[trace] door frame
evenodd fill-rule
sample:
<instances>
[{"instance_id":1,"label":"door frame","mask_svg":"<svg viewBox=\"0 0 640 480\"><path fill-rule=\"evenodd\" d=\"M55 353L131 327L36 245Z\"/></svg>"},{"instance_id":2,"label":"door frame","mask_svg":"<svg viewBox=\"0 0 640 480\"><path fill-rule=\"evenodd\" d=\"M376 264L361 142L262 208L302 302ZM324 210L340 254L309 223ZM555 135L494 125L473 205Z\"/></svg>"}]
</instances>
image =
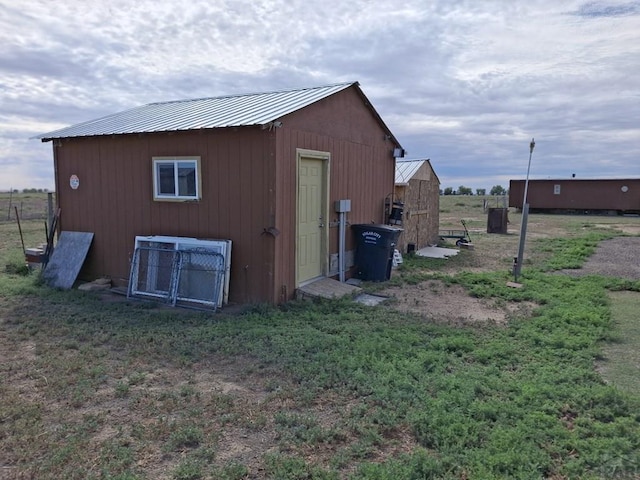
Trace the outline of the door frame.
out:
<instances>
[{"instance_id":1,"label":"door frame","mask_svg":"<svg viewBox=\"0 0 640 480\"><path fill-rule=\"evenodd\" d=\"M329 213L330 159L330 152L320 151L300 148L296 148L296 183L295 208L296 212L295 223L295 250L294 254L295 272L295 282L296 288L300 287L301 283L299 275L298 254L299 204L299 198L300 166L302 159L322 160L322 196L321 201L322 213L324 220L324 226L322 227L320 251L321 263L321 277L326 277L329 267L329 226L330 220ZM301 282L305 283L313 279L307 279Z\"/></svg>"}]
</instances>

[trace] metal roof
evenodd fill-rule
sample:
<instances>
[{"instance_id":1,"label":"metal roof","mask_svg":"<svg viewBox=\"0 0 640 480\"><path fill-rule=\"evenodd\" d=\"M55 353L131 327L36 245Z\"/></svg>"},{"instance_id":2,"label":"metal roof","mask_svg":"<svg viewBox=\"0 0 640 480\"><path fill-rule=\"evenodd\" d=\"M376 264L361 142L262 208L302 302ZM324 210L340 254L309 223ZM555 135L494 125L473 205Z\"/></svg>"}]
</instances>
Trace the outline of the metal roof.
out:
<instances>
[{"instance_id":1,"label":"metal roof","mask_svg":"<svg viewBox=\"0 0 640 480\"><path fill-rule=\"evenodd\" d=\"M422 166L424 163L430 161L427 159L421 159L417 160L396 160L395 181L395 185L407 185L411 179Z\"/></svg>"},{"instance_id":2,"label":"metal roof","mask_svg":"<svg viewBox=\"0 0 640 480\"><path fill-rule=\"evenodd\" d=\"M36 136L44 142L61 138L159 132L246 126L265 125L281 117L294 112L352 86L356 86L358 91L388 134L397 142L382 120L361 91L358 82L348 82L319 87L273 92L223 96L210 98L152 103Z\"/></svg>"}]
</instances>

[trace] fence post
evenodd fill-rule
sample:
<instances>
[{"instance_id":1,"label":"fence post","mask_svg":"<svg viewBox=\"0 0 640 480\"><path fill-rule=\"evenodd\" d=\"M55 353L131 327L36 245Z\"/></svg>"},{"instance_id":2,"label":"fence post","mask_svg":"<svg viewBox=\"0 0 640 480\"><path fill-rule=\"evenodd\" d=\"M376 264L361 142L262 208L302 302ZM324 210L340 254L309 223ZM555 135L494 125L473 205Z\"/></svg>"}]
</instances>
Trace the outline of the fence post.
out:
<instances>
[{"instance_id":1,"label":"fence post","mask_svg":"<svg viewBox=\"0 0 640 480\"><path fill-rule=\"evenodd\" d=\"M48 207L47 215L48 219L49 231L52 227L53 219L54 215L53 208L53 193L48 191L47 195Z\"/></svg>"},{"instance_id":2,"label":"fence post","mask_svg":"<svg viewBox=\"0 0 640 480\"><path fill-rule=\"evenodd\" d=\"M10 190L9 204L7 220L9 221L11 218L12 197L13 193L13 186Z\"/></svg>"}]
</instances>

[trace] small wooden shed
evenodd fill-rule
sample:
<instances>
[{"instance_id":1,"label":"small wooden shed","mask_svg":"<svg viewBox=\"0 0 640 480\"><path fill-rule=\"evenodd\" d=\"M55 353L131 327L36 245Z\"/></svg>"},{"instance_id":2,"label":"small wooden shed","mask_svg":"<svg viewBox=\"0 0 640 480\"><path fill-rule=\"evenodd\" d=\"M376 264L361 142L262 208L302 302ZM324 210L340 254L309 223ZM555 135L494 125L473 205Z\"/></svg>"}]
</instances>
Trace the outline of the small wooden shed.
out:
<instances>
[{"instance_id":1,"label":"small wooden shed","mask_svg":"<svg viewBox=\"0 0 640 480\"><path fill-rule=\"evenodd\" d=\"M229 301L233 303L279 303L293 298L297 288L316 279L333 277L352 266L355 240L349 228L345 233L346 252L338 259L340 221L335 202L347 199L349 223L383 223L385 196L393 190L395 159L404 150L355 81L312 88L154 103L37 136L44 142L52 141L57 203L61 211L60 230L93 232L94 240L79 278L85 281L108 275L116 285L127 286L135 244L140 237L172 237L227 240L232 244L230 271Z\"/></svg>"},{"instance_id":2,"label":"small wooden shed","mask_svg":"<svg viewBox=\"0 0 640 480\"><path fill-rule=\"evenodd\" d=\"M439 242L439 194L440 182L429 159L417 159L415 160L397 160L396 165L394 196L393 202L403 202L403 213L402 226L404 230L399 239L398 245L401 252L406 253L410 247L416 250Z\"/></svg>"}]
</instances>

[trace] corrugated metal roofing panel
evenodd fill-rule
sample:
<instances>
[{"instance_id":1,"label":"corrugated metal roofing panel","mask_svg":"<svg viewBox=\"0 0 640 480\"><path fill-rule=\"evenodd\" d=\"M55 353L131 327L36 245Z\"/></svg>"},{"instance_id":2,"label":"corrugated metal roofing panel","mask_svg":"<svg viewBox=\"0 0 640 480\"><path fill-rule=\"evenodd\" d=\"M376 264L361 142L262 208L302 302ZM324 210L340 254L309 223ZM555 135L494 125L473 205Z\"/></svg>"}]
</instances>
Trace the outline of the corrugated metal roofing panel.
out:
<instances>
[{"instance_id":1,"label":"corrugated metal roofing panel","mask_svg":"<svg viewBox=\"0 0 640 480\"><path fill-rule=\"evenodd\" d=\"M399 160L396 162L395 181L395 185L407 185L409 181L416 173L428 159L421 159L419 160Z\"/></svg>"},{"instance_id":2,"label":"corrugated metal roofing panel","mask_svg":"<svg viewBox=\"0 0 640 480\"><path fill-rule=\"evenodd\" d=\"M153 103L36 136L43 141L60 138L157 132L259 125L263 125L314 103L358 83L350 82L318 87L292 90L176 101Z\"/></svg>"}]
</instances>

